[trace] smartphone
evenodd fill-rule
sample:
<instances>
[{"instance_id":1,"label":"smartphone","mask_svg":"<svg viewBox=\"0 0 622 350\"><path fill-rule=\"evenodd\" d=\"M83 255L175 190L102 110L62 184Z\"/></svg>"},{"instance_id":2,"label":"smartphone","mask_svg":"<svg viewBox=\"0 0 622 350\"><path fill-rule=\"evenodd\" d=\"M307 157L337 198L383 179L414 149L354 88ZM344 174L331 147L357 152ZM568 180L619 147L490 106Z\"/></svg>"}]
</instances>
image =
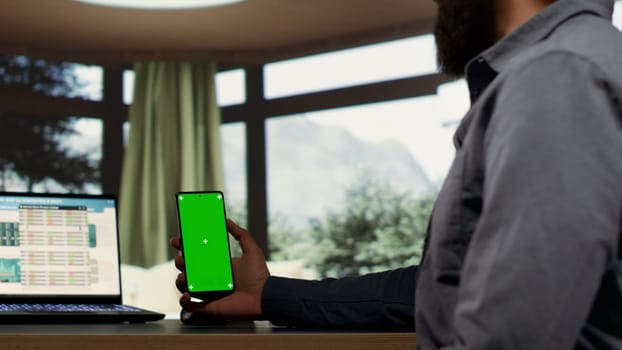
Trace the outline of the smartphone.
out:
<instances>
[{"instance_id":1,"label":"smartphone","mask_svg":"<svg viewBox=\"0 0 622 350\"><path fill-rule=\"evenodd\" d=\"M178 192L176 196L179 230L181 241L181 251L184 258L187 289L191 297L202 299L218 297L230 294L235 290L235 284L233 274L229 241L229 236L226 225L225 203L223 193L219 191L208 191L206 192Z\"/></svg>"}]
</instances>

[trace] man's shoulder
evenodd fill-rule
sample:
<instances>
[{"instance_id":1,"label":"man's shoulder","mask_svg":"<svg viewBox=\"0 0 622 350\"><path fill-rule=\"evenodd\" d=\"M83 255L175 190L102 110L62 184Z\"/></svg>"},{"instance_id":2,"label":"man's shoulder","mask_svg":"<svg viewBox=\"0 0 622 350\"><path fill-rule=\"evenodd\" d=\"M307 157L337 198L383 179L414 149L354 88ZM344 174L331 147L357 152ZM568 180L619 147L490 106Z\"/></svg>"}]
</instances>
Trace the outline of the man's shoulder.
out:
<instances>
[{"instance_id":1,"label":"man's shoulder","mask_svg":"<svg viewBox=\"0 0 622 350\"><path fill-rule=\"evenodd\" d=\"M603 76L615 81L622 86L622 46L622 34L608 21L600 17L587 15L574 18L563 23L547 38L533 45L512 60L506 71L515 73L522 71L526 67L530 67L547 64L549 67L542 67L550 69L555 63L551 56L562 58L564 62L571 61L583 62L585 66L601 72Z\"/></svg>"}]
</instances>

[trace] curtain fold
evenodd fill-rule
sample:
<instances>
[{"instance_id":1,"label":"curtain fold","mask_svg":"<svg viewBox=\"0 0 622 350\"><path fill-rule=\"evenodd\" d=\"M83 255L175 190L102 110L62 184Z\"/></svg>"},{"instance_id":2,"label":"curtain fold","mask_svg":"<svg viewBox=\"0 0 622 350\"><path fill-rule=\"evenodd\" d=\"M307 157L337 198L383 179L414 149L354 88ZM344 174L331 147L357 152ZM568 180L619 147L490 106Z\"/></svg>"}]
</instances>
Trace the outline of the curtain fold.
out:
<instances>
[{"instance_id":1,"label":"curtain fold","mask_svg":"<svg viewBox=\"0 0 622 350\"><path fill-rule=\"evenodd\" d=\"M178 234L175 203L175 191L223 190L223 171L221 155L220 132L221 117L216 98L214 77L217 65L210 63L147 62L134 64L135 77L134 100L129 109L130 133L124 160L121 183L119 227L121 238L121 259L123 263L148 267L171 259L175 252L169 248L169 238Z\"/></svg>"}]
</instances>

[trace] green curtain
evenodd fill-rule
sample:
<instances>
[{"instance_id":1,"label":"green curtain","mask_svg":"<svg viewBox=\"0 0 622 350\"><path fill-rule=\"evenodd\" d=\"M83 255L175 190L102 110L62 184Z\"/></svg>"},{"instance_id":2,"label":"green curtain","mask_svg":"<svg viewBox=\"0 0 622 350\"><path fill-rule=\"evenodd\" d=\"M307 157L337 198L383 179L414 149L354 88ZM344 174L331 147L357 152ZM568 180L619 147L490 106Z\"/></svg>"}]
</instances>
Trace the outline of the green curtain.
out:
<instances>
[{"instance_id":1,"label":"green curtain","mask_svg":"<svg viewBox=\"0 0 622 350\"><path fill-rule=\"evenodd\" d=\"M123 263L148 267L173 258L174 252L169 246L169 238L178 232L175 203L175 191L223 190L223 176L219 127L221 123L220 111L217 104L214 84L215 64L208 63L148 62L134 64L135 76L134 99L129 109L130 133L123 166L120 196L120 211L121 259Z\"/></svg>"}]
</instances>

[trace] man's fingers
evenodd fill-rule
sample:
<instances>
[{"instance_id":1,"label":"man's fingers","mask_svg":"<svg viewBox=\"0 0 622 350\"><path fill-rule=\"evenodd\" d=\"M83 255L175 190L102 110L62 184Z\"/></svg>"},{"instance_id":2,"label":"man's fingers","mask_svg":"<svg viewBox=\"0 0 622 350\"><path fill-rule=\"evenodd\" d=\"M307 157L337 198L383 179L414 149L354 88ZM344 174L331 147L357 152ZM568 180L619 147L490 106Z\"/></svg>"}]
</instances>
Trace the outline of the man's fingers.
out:
<instances>
[{"instance_id":1,"label":"man's fingers","mask_svg":"<svg viewBox=\"0 0 622 350\"><path fill-rule=\"evenodd\" d=\"M183 257L181 256L177 256L174 258L174 262L177 269L181 271L185 271L185 261Z\"/></svg>"},{"instance_id":2,"label":"man's fingers","mask_svg":"<svg viewBox=\"0 0 622 350\"><path fill-rule=\"evenodd\" d=\"M228 232L232 234L236 240L240 240L242 235L244 235L244 233L247 233L244 229L237 225L233 220L229 219L228 218L226 223Z\"/></svg>"},{"instance_id":3,"label":"man's fingers","mask_svg":"<svg viewBox=\"0 0 622 350\"><path fill-rule=\"evenodd\" d=\"M174 248L178 250L182 249L181 248L181 242L179 236L175 236L177 237L172 237L170 240L170 245Z\"/></svg>"},{"instance_id":4,"label":"man's fingers","mask_svg":"<svg viewBox=\"0 0 622 350\"><path fill-rule=\"evenodd\" d=\"M178 290L183 293L186 292L186 277L184 273L179 273L176 279L175 284Z\"/></svg>"},{"instance_id":5,"label":"man's fingers","mask_svg":"<svg viewBox=\"0 0 622 350\"><path fill-rule=\"evenodd\" d=\"M241 249L244 254L259 249L254 240L251 236L249 232L236 224L236 223L229 219L227 222L227 229L234 237L239 243Z\"/></svg>"},{"instance_id":6,"label":"man's fingers","mask_svg":"<svg viewBox=\"0 0 622 350\"><path fill-rule=\"evenodd\" d=\"M181 295L179 303L183 308L185 310L191 312L193 312L194 311L190 309L194 303L191 300L190 296L187 292L183 292L182 297Z\"/></svg>"},{"instance_id":7,"label":"man's fingers","mask_svg":"<svg viewBox=\"0 0 622 350\"><path fill-rule=\"evenodd\" d=\"M195 302L191 301L191 299L190 295L186 292L184 292L181 297L180 300L180 304L185 311L193 313L196 312L205 312L206 306L206 302Z\"/></svg>"}]
</instances>

